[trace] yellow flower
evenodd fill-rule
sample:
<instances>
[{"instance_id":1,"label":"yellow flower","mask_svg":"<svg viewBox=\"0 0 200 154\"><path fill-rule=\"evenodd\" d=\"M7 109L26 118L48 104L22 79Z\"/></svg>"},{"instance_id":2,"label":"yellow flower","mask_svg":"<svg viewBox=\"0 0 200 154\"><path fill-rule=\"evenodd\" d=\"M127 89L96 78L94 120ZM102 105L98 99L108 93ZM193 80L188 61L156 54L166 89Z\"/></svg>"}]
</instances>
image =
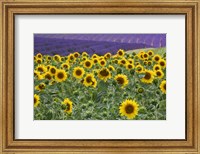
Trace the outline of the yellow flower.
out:
<instances>
[{"instance_id":1,"label":"yellow flower","mask_svg":"<svg viewBox=\"0 0 200 154\"><path fill-rule=\"evenodd\" d=\"M43 57L41 53L39 53L35 56L38 58L42 58Z\"/></svg>"},{"instance_id":2,"label":"yellow flower","mask_svg":"<svg viewBox=\"0 0 200 154\"><path fill-rule=\"evenodd\" d=\"M77 78L78 79L82 78L85 72L83 68L79 67L75 67L73 71L73 76Z\"/></svg>"},{"instance_id":3,"label":"yellow flower","mask_svg":"<svg viewBox=\"0 0 200 154\"><path fill-rule=\"evenodd\" d=\"M67 79L67 75L65 71L60 69L57 69L55 76L56 81L61 82L65 81Z\"/></svg>"},{"instance_id":4,"label":"yellow flower","mask_svg":"<svg viewBox=\"0 0 200 154\"><path fill-rule=\"evenodd\" d=\"M62 64L61 67L61 68L66 69L70 69L70 64L66 62Z\"/></svg>"},{"instance_id":5,"label":"yellow flower","mask_svg":"<svg viewBox=\"0 0 200 154\"><path fill-rule=\"evenodd\" d=\"M36 61L36 63L41 64L43 62L42 58L37 58Z\"/></svg>"},{"instance_id":6,"label":"yellow flower","mask_svg":"<svg viewBox=\"0 0 200 154\"><path fill-rule=\"evenodd\" d=\"M144 71L145 75L141 80L142 82L147 83L152 83L153 82L155 73L154 72L149 70L146 70Z\"/></svg>"},{"instance_id":7,"label":"yellow flower","mask_svg":"<svg viewBox=\"0 0 200 154\"><path fill-rule=\"evenodd\" d=\"M36 68L36 70L43 73L47 71L47 67L46 69L45 65L38 65Z\"/></svg>"},{"instance_id":8,"label":"yellow flower","mask_svg":"<svg viewBox=\"0 0 200 154\"><path fill-rule=\"evenodd\" d=\"M115 79L118 84L122 86L122 88L126 86L127 84L128 86L128 81L129 83L127 76L123 74L120 74L116 75L114 79Z\"/></svg>"},{"instance_id":9,"label":"yellow flower","mask_svg":"<svg viewBox=\"0 0 200 154\"><path fill-rule=\"evenodd\" d=\"M151 50L150 50L147 52L149 56L153 56L154 54L155 53Z\"/></svg>"},{"instance_id":10,"label":"yellow flower","mask_svg":"<svg viewBox=\"0 0 200 154\"><path fill-rule=\"evenodd\" d=\"M106 59L111 58L112 54L111 56L111 53L106 53L104 56Z\"/></svg>"},{"instance_id":11,"label":"yellow flower","mask_svg":"<svg viewBox=\"0 0 200 154\"><path fill-rule=\"evenodd\" d=\"M92 59L94 64L98 63L98 58L94 58Z\"/></svg>"},{"instance_id":12,"label":"yellow flower","mask_svg":"<svg viewBox=\"0 0 200 154\"><path fill-rule=\"evenodd\" d=\"M87 52L83 52L82 55L83 57L87 57L88 56Z\"/></svg>"},{"instance_id":13,"label":"yellow flower","mask_svg":"<svg viewBox=\"0 0 200 154\"><path fill-rule=\"evenodd\" d=\"M53 56L54 61L60 62L61 60L61 59L60 55L57 55L57 54Z\"/></svg>"},{"instance_id":14,"label":"yellow flower","mask_svg":"<svg viewBox=\"0 0 200 154\"><path fill-rule=\"evenodd\" d=\"M49 71L51 74L51 75L55 75L57 71L57 68L54 66L50 66Z\"/></svg>"},{"instance_id":15,"label":"yellow flower","mask_svg":"<svg viewBox=\"0 0 200 154\"><path fill-rule=\"evenodd\" d=\"M144 53L143 56L144 59L148 59L148 56L150 56L146 53Z\"/></svg>"},{"instance_id":16,"label":"yellow flower","mask_svg":"<svg viewBox=\"0 0 200 154\"><path fill-rule=\"evenodd\" d=\"M153 69L154 71L161 70L161 66L157 64L156 63L153 67Z\"/></svg>"},{"instance_id":17,"label":"yellow flower","mask_svg":"<svg viewBox=\"0 0 200 154\"><path fill-rule=\"evenodd\" d=\"M124 58L120 60L119 63L120 64L126 66L127 62L128 61Z\"/></svg>"},{"instance_id":18,"label":"yellow flower","mask_svg":"<svg viewBox=\"0 0 200 154\"><path fill-rule=\"evenodd\" d=\"M133 69L134 67L134 65L129 63L127 64L126 65L126 69L129 70Z\"/></svg>"},{"instance_id":19,"label":"yellow flower","mask_svg":"<svg viewBox=\"0 0 200 154\"><path fill-rule=\"evenodd\" d=\"M121 116L125 116L129 119L131 119L136 118L134 117L138 115L138 110L139 106L137 102L133 100L127 99L123 102L122 102L119 108L119 111Z\"/></svg>"},{"instance_id":20,"label":"yellow flower","mask_svg":"<svg viewBox=\"0 0 200 154\"><path fill-rule=\"evenodd\" d=\"M142 73L144 70L143 66L141 66L140 64L136 66L135 71L138 73Z\"/></svg>"},{"instance_id":21,"label":"yellow flower","mask_svg":"<svg viewBox=\"0 0 200 154\"><path fill-rule=\"evenodd\" d=\"M72 113L73 104L71 100L67 98L66 97L62 103L62 105L64 105L65 110L63 111L69 114Z\"/></svg>"},{"instance_id":22,"label":"yellow flower","mask_svg":"<svg viewBox=\"0 0 200 154\"><path fill-rule=\"evenodd\" d=\"M91 60L85 60L84 63L84 67L87 68L91 68L93 65L93 61Z\"/></svg>"},{"instance_id":23,"label":"yellow flower","mask_svg":"<svg viewBox=\"0 0 200 154\"><path fill-rule=\"evenodd\" d=\"M41 91L44 89L45 89L46 85L43 83L41 83L35 87L36 90Z\"/></svg>"},{"instance_id":24,"label":"yellow flower","mask_svg":"<svg viewBox=\"0 0 200 154\"><path fill-rule=\"evenodd\" d=\"M107 68L103 68L99 70L98 75L99 79L106 81L111 78L111 74L109 70Z\"/></svg>"},{"instance_id":25,"label":"yellow flower","mask_svg":"<svg viewBox=\"0 0 200 154\"><path fill-rule=\"evenodd\" d=\"M124 50L120 49L117 51L117 55L120 56L124 56L125 53Z\"/></svg>"},{"instance_id":26,"label":"yellow flower","mask_svg":"<svg viewBox=\"0 0 200 154\"><path fill-rule=\"evenodd\" d=\"M89 75L88 73L84 79L83 83L86 87L91 86L94 84L95 83L93 83L95 79L93 74L91 73L89 73Z\"/></svg>"},{"instance_id":27,"label":"yellow flower","mask_svg":"<svg viewBox=\"0 0 200 154\"><path fill-rule=\"evenodd\" d=\"M160 88L163 93L166 94L166 80L163 80L160 85Z\"/></svg>"},{"instance_id":28,"label":"yellow flower","mask_svg":"<svg viewBox=\"0 0 200 154\"><path fill-rule=\"evenodd\" d=\"M130 64L134 64L134 60L130 58L129 57L128 61Z\"/></svg>"},{"instance_id":29,"label":"yellow flower","mask_svg":"<svg viewBox=\"0 0 200 154\"><path fill-rule=\"evenodd\" d=\"M71 61L69 62L74 61L75 57L74 58L74 54L69 54L68 57L68 61Z\"/></svg>"},{"instance_id":30,"label":"yellow flower","mask_svg":"<svg viewBox=\"0 0 200 154\"><path fill-rule=\"evenodd\" d=\"M158 70L156 71L155 72L156 76L159 78L163 78L164 76L164 72L163 74L162 70Z\"/></svg>"},{"instance_id":31,"label":"yellow flower","mask_svg":"<svg viewBox=\"0 0 200 154\"><path fill-rule=\"evenodd\" d=\"M105 59L101 59L103 60L99 60L99 64L102 66L105 66L106 64L106 63Z\"/></svg>"},{"instance_id":32,"label":"yellow flower","mask_svg":"<svg viewBox=\"0 0 200 154\"><path fill-rule=\"evenodd\" d=\"M52 57L50 56L46 56L46 60L49 61L53 60L52 59Z\"/></svg>"},{"instance_id":33,"label":"yellow flower","mask_svg":"<svg viewBox=\"0 0 200 154\"><path fill-rule=\"evenodd\" d=\"M47 72L43 74L43 77L46 79L51 80L52 78L52 76L50 72Z\"/></svg>"},{"instance_id":34,"label":"yellow flower","mask_svg":"<svg viewBox=\"0 0 200 154\"><path fill-rule=\"evenodd\" d=\"M93 54L92 57L92 59L98 58L98 55L97 54Z\"/></svg>"},{"instance_id":35,"label":"yellow flower","mask_svg":"<svg viewBox=\"0 0 200 154\"><path fill-rule=\"evenodd\" d=\"M110 71L115 71L115 68L111 65L109 65L108 68Z\"/></svg>"},{"instance_id":36,"label":"yellow flower","mask_svg":"<svg viewBox=\"0 0 200 154\"><path fill-rule=\"evenodd\" d=\"M76 52L73 54L75 58L77 58L81 55L77 52Z\"/></svg>"},{"instance_id":37,"label":"yellow flower","mask_svg":"<svg viewBox=\"0 0 200 154\"><path fill-rule=\"evenodd\" d=\"M159 62L160 58L161 59L160 55L156 54L153 58L153 59L155 62Z\"/></svg>"},{"instance_id":38,"label":"yellow flower","mask_svg":"<svg viewBox=\"0 0 200 154\"><path fill-rule=\"evenodd\" d=\"M37 107L40 103L40 96L36 94L34 94L34 107Z\"/></svg>"},{"instance_id":39,"label":"yellow flower","mask_svg":"<svg viewBox=\"0 0 200 154\"><path fill-rule=\"evenodd\" d=\"M164 68L166 67L166 61L164 59L160 59L159 62L158 62L161 67Z\"/></svg>"}]
</instances>

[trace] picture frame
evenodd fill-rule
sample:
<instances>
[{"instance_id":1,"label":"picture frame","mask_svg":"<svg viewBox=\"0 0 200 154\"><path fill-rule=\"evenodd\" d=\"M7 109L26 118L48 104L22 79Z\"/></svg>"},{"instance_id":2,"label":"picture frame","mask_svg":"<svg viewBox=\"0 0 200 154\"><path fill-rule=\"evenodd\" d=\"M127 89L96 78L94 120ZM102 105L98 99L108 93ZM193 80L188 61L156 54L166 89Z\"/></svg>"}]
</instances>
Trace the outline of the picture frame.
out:
<instances>
[{"instance_id":1,"label":"picture frame","mask_svg":"<svg viewBox=\"0 0 200 154\"><path fill-rule=\"evenodd\" d=\"M147 1L127 0L123 1L117 0L100 1L96 0L91 1L85 0L81 1L77 0L57 0L53 1L47 0L39 0L35 1L31 0L20 0L10 1L4 0L0 2L1 13L0 22L0 41L0 55L1 59L0 68L0 80L2 84L0 84L1 89L0 96L1 100L0 107L0 136L2 141L0 149L1 153L54 153L199 153L200 143L199 145L200 139L199 133L200 129L199 115L200 117L199 106L199 101L200 97L198 93L200 86L199 76L200 71L199 66L200 56L199 51L200 37L199 33L200 31L199 22L200 12L199 8L200 0L194 0L185 1L179 0L174 1L162 0L145 0ZM144 140L140 139L136 139L100 140L82 140L46 139L15 139L15 96L15 63L14 59L16 55L15 50L15 25L15 16L21 14L27 15L40 14L50 15L57 14L119 14L162 15L174 15L181 14L186 16L186 39L185 43L186 47L186 100L186 109L185 113L186 117L186 139L166 139L154 140L148 139Z\"/></svg>"}]
</instances>

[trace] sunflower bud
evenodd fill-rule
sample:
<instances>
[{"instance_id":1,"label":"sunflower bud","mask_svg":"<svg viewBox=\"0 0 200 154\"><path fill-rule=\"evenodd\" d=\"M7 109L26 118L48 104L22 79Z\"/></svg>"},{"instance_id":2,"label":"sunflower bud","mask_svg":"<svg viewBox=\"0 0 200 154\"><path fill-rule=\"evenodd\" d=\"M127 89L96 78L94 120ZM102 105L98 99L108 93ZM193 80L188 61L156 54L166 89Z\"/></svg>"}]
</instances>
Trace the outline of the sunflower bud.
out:
<instances>
[{"instance_id":1,"label":"sunflower bud","mask_svg":"<svg viewBox=\"0 0 200 154\"><path fill-rule=\"evenodd\" d=\"M144 89L142 88L138 88L138 92L141 93L145 92L144 91Z\"/></svg>"},{"instance_id":2,"label":"sunflower bud","mask_svg":"<svg viewBox=\"0 0 200 154\"><path fill-rule=\"evenodd\" d=\"M123 73L122 72L122 71L119 67L117 70L117 74Z\"/></svg>"},{"instance_id":3,"label":"sunflower bud","mask_svg":"<svg viewBox=\"0 0 200 154\"><path fill-rule=\"evenodd\" d=\"M131 75L134 75L135 73L136 72L132 69L130 72Z\"/></svg>"}]
</instances>

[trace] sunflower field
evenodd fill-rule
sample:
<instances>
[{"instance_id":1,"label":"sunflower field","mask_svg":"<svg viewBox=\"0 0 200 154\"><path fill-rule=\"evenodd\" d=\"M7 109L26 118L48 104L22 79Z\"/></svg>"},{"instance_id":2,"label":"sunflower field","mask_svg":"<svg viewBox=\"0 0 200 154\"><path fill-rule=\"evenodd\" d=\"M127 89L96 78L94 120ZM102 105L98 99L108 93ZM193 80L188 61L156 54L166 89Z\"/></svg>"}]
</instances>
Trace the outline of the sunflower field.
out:
<instances>
[{"instance_id":1,"label":"sunflower field","mask_svg":"<svg viewBox=\"0 0 200 154\"><path fill-rule=\"evenodd\" d=\"M104 55L91 54L91 55L86 52L81 53L77 52L72 53L67 56L61 56L57 54L53 56L47 55L43 55L39 53L34 56L34 119L37 120L128 120L166 120L166 55L165 48L160 48L158 49L147 49L130 52L126 52L122 49L119 49L116 54L113 55L109 52Z\"/></svg>"}]
</instances>

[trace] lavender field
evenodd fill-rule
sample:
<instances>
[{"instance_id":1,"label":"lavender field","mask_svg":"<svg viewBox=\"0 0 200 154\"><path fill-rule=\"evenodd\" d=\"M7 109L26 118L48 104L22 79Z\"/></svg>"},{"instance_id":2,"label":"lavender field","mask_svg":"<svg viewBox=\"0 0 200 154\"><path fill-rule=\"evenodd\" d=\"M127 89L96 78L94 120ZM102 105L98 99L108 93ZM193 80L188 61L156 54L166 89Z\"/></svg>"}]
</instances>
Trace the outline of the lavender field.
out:
<instances>
[{"instance_id":1,"label":"lavender field","mask_svg":"<svg viewBox=\"0 0 200 154\"><path fill-rule=\"evenodd\" d=\"M122 49L126 51L128 50L132 50L146 48L158 48L165 47L166 45L166 35L164 34L34 34L34 54L40 53L44 54L53 55L58 54L64 56L68 55L73 52L77 51L81 53L85 51L90 55L95 53L99 55L103 55L108 52L114 54L120 49Z\"/></svg>"}]
</instances>

